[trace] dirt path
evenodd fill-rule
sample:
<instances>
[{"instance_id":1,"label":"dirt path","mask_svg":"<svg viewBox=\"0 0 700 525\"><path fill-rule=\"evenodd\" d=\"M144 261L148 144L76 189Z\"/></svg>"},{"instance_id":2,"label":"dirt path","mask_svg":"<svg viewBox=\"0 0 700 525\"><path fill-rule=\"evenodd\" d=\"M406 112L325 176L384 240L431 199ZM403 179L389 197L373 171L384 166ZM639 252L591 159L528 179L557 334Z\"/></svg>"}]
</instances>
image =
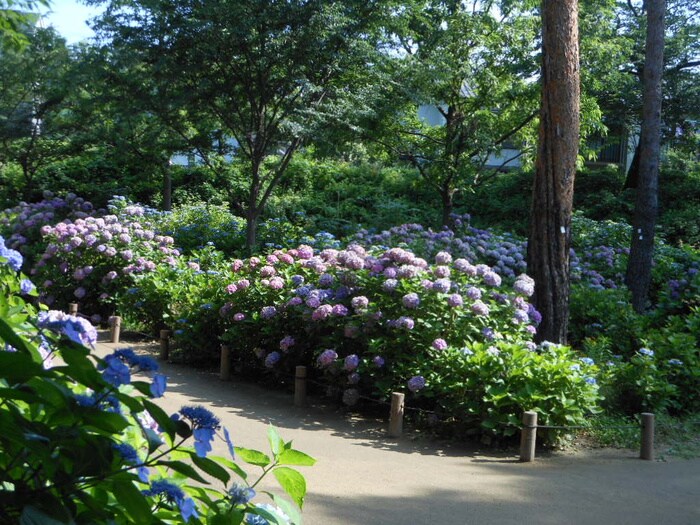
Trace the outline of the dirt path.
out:
<instances>
[{"instance_id":1,"label":"dirt path","mask_svg":"<svg viewBox=\"0 0 700 525\"><path fill-rule=\"evenodd\" d=\"M164 363L161 370L169 376L167 392L160 405L173 413L185 404L202 404L214 412L228 428L236 445L267 450L266 432L268 424L275 424L284 439L294 441L296 447L319 460L314 467L302 469L309 489L303 515L306 525L444 525L489 524L700 525L700 460L641 461L634 451L609 450L540 456L535 463L520 464L515 456L453 445L445 446L429 441L407 437L394 441L386 437L387 422L355 419L323 406L303 408L293 407L293 397L235 381L221 382L216 374ZM128 344L114 345L99 342L96 353L103 355ZM154 351L155 346L133 345L137 350ZM214 453L226 455L225 446L218 444Z\"/></svg>"}]
</instances>

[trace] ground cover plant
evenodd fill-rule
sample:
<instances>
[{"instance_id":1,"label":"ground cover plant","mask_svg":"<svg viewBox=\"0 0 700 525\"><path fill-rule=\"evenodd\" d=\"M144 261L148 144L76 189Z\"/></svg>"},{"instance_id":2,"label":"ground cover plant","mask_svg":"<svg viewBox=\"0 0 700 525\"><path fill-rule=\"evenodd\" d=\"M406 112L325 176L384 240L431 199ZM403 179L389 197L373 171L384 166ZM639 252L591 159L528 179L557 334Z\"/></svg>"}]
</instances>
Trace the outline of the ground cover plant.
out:
<instances>
[{"instance_id":1,"label":"ground cover plant","mask_svg":"<svg viewBox=\"0 0 700 525\"><path fill-rule=\"evenodd\" d=\"M3 431L0 437L0 523L151 524L182 523L284 524L299 523L306 490L305 479L295 467L313 465L314 460L283 440L272 426L268 433L271 455L233 445L229 433L216 416L203 406L183 406L176 414L168 415L152 399L162 396L168 385L155 360L124 347L100 360L89 352L98 335L88 320L30 304L38 295L31 281L19 271L23 261L20 253L7 247L0 236L0 389L3 393L0 414ZM258 481L270 471L294 503L269 492L273 504L254 502ZM231 458L210 455L215 438L225 440ZM244 463L264 469L261 477L249 476L240 465ZM150 382L131 375L136 372L150 376Z\"/></svg>"}]
</instances>

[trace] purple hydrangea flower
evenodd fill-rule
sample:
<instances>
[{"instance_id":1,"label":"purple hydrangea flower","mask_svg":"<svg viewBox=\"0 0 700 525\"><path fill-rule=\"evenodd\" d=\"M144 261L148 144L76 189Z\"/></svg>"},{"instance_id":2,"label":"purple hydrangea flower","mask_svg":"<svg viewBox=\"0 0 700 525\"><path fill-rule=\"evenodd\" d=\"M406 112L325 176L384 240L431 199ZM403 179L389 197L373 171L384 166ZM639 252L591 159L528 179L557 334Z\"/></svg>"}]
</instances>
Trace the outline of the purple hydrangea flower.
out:
<instances>
[{"instance_id":1,"label":"purple hydrangea flower","mask_svg":"<svg viewBox=\"0 0 700 525\"><path fill-rule=\"evenodd\" d=\"M489 306L477 299L471 306L471 311L476 315L484 316L488 316L490 312Z\"/></svg>"},{"instance_id":2,"label":"purple hydrangea flower","mask_svg":"<svg viewBox=\"0 0 700 525\"><path fill-rule=\"evenodd\" d=\"M361 312L367 309L369 302L368 298L364 296L355 296L351 301L351 305L356 312Z\"/></svg>"},{"instance_id":3,"label":"purple hydrangea flower","mask_svg":"<svg viewBox=\"0 0 700 525\"><path fill-rule=\"evenodd\" d=\"M376 357L375 355L372 361L375 366L380 368L384 366L385 362L385 359L382 357L377 355Z\"/></svg>"},{"instance_id":4,"label":"purple hydrangea flower","mask_svg":"<svg viewBox=\"0 0 700 525\"><path fill-rule=\"evenodd\" d=\"M445 340L441 338L438 338L433 341L431 346L435 349L440 351L444 350L448 348L448 344Z\"/></svg>"},{"instance_id":5,"label":"purple hydrangea flower","mask_svg":"<svg viewBox=\"0 0 700 525\"><path fill-rule=\"evenodd\" d=\"M459 294L452 294L448 297L447 301L449 306L454 307L461 307L463 304L463 299L461 295Z\"/></svg>"},{"instance_id":6,"label":"purple hydrangea flower","mask_svg":"<svg viewBox=\"0 0 700 525\"><path fill-rule=\"evenodd\" d=\"M402 303L406 308L413 309L417 308L420 304L420 299L417 293L409 293L404 295L402 299Z\"/></svg>"},{"instance_id":7,"label":"purple hydrangea flower","mask_svg":"<svg viewBox=\"0 0 700 525\"><path fill-rule=\"evenodd\" d=\"M435 263L439 265L444 265L448 264L452 261L452 257L450 253L449 252L441 251L436 254L435 259Z\"/></svg>"},{"instance_id":8,"label":"purple hydrangea flower","mask_svg":"<svg viewBox=\"0 0 700 525\"><path fill-rule=\"evenodd\" d=\"M266 306L261 309L261 310L260 314L263 319L269 319L273 317L277 314L277 310L275 306Z\"/></svg>"},{"instance_id":9,"label":"purple hydrangea flower","mask_svg":"<svg viewBox=\"0 0 700 525\"><path fill-rule=\"evenodd\" d=\"M335 351L331 349L327 349L322 352L319 356L317 360L318 366L322 368L330 365L338 359L338 355Z\"/></svg>"},{"instance_id":10,"label":"purple hydrangea flower","mask_svg":"<svg viewBox=\"0 0 700 525\"><path fill-rule=\"evenodd\" d=\"M432 290L442 293L449 293L452 284L450 280L445 278L441 278L436 280L432 285Z\"/></svg>"},{"instance_id":11,"label":"purple hydrangea flower","mask_svg":"<svg viewBox=\"0 0 700 525\"><path fill-rule=\"evenodd\" d=\"M290 348L295 345L295 339L290 335L286 335L280 342L280 349L285 352L289 351Z\"/></svg>"},{"instance_id":12,"label":"purple hydrangea flower","mask_svg":"<svg viewBox=\"0 0 700 525\"><path fill-rule=\"evenodd\" d=\"M317 307L314 311L311 316L312 320L317 321L323 320L329 317L333 312L333 306L326 304Z\"/></svg>"},{"instance_id":13,"label":"purple hydrangea flower","mask_svg":"<svg viewBox=\"0 0 700 525\"><path fill-rule=\"evenodd\" d=\"M513 286L515 292L528 297L533 296L535 287L535 282L532 278L525 274L521 274L516 280Z\"/></svg>"},{"instance_id":14,"label":"purple hydrangea flower","mask_svg":"<svg viewBox=\"0 0 700 525\"><path fill-rule=\"evenodd\" d=\"M267 356L264 363L265 367L269 368L273 368L280 360L281 359L281 355L278 351L274 351L267 355Z\"/></svg>"},{"instance_id":15,"label":"purple hydrangea flower","mask_svg":"<svg viewBox=\"0 0 700 525\"><path fill-rule=\"evenodd\" d=\"M419 376L415 376L408 380L407 385L408 389L412 392L417 392L421 390L426 386L426 382L423 376L417 375Z\"/></svg>"},{"instance_id":16,"label":"purple hydrangea flower","mask_svg":"<svg viewBox=\"0 0 700 525\"><path fill-rule=\"evenodd\" d=\"M354 371L358 367L360 362L359 358L356 354L352 354L345 357L344 364L343 368L347 371Z\"/></svg>"}]
</instances>

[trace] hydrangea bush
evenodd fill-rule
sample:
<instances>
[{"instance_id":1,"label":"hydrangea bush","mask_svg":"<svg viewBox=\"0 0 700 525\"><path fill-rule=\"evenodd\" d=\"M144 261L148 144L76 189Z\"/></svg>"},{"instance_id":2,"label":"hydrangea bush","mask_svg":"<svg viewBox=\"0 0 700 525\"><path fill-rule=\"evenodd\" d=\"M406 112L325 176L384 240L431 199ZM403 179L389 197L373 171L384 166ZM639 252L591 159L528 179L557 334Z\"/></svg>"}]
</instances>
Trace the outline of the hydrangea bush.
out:
<instances>
[{"instance_id":1,"label":"hydrangea bush","mask_svg":"<svg viewBox=\"0 0 700 525\"><path fill-rule=\"evenodd\" d=\"M117 295L129 290L134 275L153 271L160 264L174 264L179 252L173 245L173 238L154 233L147 212L143 207L131 204L123 199L115 198L110 205L110 214L99 217L90 216L72 221L65 220L54 225L43 225L41 231L46 248L32 271L34 278L41 283L42 301L49 305L56 305L65 309L70 302L80 303L82 310L93 315L93 322L98 323L113 310Z\"/></svg>"},{"instance_id":2,"label":"hydrangea bush","mask_svg":"<svg viewBox=\"0 0 700 525\"><path fill-rule=\"evenodd\" d=\"M534 281L523 274L507 285L490 266L472 264L464 258L455 259L446 251L438 252L432 264L401 247L370 252L356 243L344 250L328 249L317 251L306 245L290 250L278 250L267 256L234 261L226 265L210 257L208 266L172 268L169 277L156 272L139 276L139 298L145 290L157 290L153 282L171 278L181 292L171 296L167 317L172 320L176 343L189 359L200 360L204 352L213 353L210 341L224 341L232 347L237 367L246 371L286 379L298 364L310 365L344 403L354 405L362 395L385 401L395 389L413 392L414 402L439 411L445 416L458 413L468 420L471 428L497 435L513 434L512 421L524 410L540 404L548 409L545 417L554 422L580 421L584 414L596 410L596 384L585 380L571 381L572 367L579 359L568 349L542 354L531 340L540 317L527 299L533 293ZM510 404L482 392L464 387L468 381L485 388L494 383L508 384L506 371L527 369L532 378L540 366L551 366L550 378L561 374L558 381L530 383ZM466 359L473 354L482 357L500 372L491 374L478 358ZM569 384L571 390L561 395L560 384ZM154 307L146 298L144 308ZM495 348L503 357L492 355ZM459 377L453 375L459 364Z\"/></svg>"},{"instance_id":3,"label":"hydrangea bush","mask_svg":"<svg viewBox=\"0 0 700 525\"><path fill-rule=\"evenodd\" d=\"M22 282L27 278L18 273L19 254L6 247L0 236L0 387L4 393L0 409L0 502L2 523L126 524L211 523L298 524L307 488L302 474L292 467L313 465L314 459L283 441L272 426L268 432L271 454L232 445L229 433L214 414L202 406L185 406L170 417L152 399L164 395L167 380L151 357L139 355L129 348L119 349L102 359L92 356L89 348L96 343L96 331L87 320L55 311L38 310L23 299ZM257 483L270 471L296 505L272 493L273 504L254 503ZM211 456L213 440L224 439L231 459ZM238 461L263 469L263 475L251 479ZM137 379L133 373L150 376L150 382Z\"/></svg>"}]
</instances>

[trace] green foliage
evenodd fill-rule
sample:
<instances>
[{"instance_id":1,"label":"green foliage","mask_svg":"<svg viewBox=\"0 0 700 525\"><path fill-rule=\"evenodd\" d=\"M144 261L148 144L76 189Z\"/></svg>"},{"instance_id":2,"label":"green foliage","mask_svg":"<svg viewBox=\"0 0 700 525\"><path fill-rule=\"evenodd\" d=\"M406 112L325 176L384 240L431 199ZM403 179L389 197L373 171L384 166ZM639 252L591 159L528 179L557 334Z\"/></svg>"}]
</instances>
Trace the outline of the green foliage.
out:
<instances>
[{"instance_id":1,"label":"green foliage","mask_svg":"<svg viewBox=\"0 0 700 525\"><path fill-rule=\"evenodd\" d=\"M442 414L452 414L460 422L480 425L490 435L515 436L520 430L520 415L527 410L536 410L541 425L583 425L596 408L599 397L595 377L597 373L596 367L582 362L570 348L550 344L544 345L534 351L521 345L500 343L494 346L480 344L471 346L471 353L451 348L437 355L427 366L426 391L423 395L434 398ZM548 439L554 441L560 433L548 431Z\"/></svg>"},{"instance_id":2,"label":"green foliage","mask_svg":"<svg viewBox=\"0 0 700 525\"><path fill-rule=\"evenodd\" d=\"M700 221L698 221L700 197L700 160L671 151L668 155L661 167L659 184L660 196L660 208L659 224L664 237L672 244L688 244L700 247Z\"/></svg>"},{"instance_id":3,"label":"green foliage","mask_svg":"<svg viewBox=\"0 0 700 525\"><path fill-rule=\"evenodd\" d=\"M437 215L431 203L436 204L435 199L421 182L418 174L415 170L368 163L351 163L329 160L316 160L310 155L299 155L289 164L287 180L281 185L278 193L270 201L268 216L289 218L295 221L301 209L305 215L305 225L308 232L326 231L338 236L345 236L355 233L361 226L375 232L392 226L410 222L425 224L438 224ZM276 242L289 238L280 235Z\"/></svg>"}]
</instances>

